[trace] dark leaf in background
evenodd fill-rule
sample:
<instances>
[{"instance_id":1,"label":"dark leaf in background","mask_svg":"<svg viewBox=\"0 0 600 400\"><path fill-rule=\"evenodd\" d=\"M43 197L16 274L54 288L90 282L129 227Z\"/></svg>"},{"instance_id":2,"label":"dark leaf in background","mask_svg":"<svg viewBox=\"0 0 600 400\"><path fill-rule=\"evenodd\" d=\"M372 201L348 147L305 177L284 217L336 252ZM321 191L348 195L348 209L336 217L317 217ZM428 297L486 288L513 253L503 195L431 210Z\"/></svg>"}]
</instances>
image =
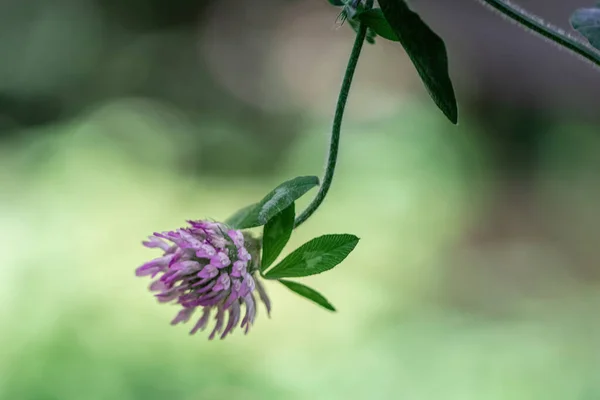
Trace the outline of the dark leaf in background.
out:
<instances>
[{"instance_id":1,"label":"dark leaf in background","mask_svg":"<svg viewBox=\"0 0 600 400\"><path fill-rule=\"evenodd\" d=\"M595 7L589 8L581 8L576 10L571 16L570 21L571 26L588 40L591 45L597 49L600 49L600 2Z\"/></svg>"},{"instance_id":2,"label":"dark leaf in background","mask_svg":"<svg viewBox=\"0 0 600 400\"><path fill-rule=\"evenodd\" d=\"M403 0L380 0L379 4L384 15L415 66L430 95L436 104L453 124L458 123L458 108L452 83L449 76L447 53L443 40L424 23L420 16L411 10Z\"/></svg>"},{"instance_id":3,"label":"dark leaf in background","mask_svg":"<svg viewBox=\"0 0 600 400\"><path fill-rule=\"evenodd\" d=\"M386 19L381 9L369 9L371 10L366 10L358 15L358 19L363 23L367 25L373 32L382 37L389 40L394 41L399 41L398 37Z\"/></svg>"}]
</instances>

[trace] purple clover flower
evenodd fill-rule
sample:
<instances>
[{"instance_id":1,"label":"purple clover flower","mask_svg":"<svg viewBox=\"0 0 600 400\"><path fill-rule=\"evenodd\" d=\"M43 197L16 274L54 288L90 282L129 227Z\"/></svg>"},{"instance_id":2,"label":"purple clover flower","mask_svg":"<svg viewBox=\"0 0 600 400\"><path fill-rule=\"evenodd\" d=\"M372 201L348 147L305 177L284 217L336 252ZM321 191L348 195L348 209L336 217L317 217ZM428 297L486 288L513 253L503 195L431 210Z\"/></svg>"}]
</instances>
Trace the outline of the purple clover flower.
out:
<instances>
[{"instance_id":1,"label":"purple clover flower","mask_svg":"<svg viewBox=\"0 0 600 400\"><path fill-rule=\"evenodd\" d=\"M229 229L225 224L207 221L187 221L191 227L155 234L142 244L149 248L159 248L164 251L163 255L148 262L136 269L136 276L150 276L156 279L150 284L149 288L160 302L176 301L182 308L172 321L172 325L188 322L197 309L202 309L202 314L189 333L193 334L207 328L212 311L216 310L215 317L216 323L208 339L212 339L219 334L222 340L239 324L246 334L254 323L256 315L256 292L270 314L270 301L262 285L255 276L259 266L259 245L257 240L239 230ZM246 311L242 318L242 307Z\"/></svg>"}]
</instances>

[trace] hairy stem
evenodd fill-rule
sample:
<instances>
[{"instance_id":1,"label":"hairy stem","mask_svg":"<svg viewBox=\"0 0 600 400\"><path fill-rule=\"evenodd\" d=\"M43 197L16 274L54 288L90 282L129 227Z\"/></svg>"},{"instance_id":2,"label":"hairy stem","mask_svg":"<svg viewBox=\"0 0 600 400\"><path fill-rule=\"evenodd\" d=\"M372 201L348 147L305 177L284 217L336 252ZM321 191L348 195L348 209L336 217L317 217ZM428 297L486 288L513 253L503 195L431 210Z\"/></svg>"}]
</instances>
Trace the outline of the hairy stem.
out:
<instances>
[{"instance_id":1,"label":"hairy stem","mask_svg":"<svg viewBox=\"0 0 600 400\"><path fill-rule=\"evenodd\" d=\"M318 208L324 200L331 186L334 175L337 162L342 123L345 109L349 93L357 65L366 36L367 30L367 26L361 23L355 39L354 44L349 59L338 98L332 126L331 137L327 162L325 171L320 188L314 199L300 215L296 218L294 226L296 228L306 221ZM373 5L374 0L367 0L365 8L370 9Z\"/></svg>"},{"instance_id":2,"label":"hairy stem","mask_svg":"<svg viewBox=\"0 0 600 400\"><path fill-rule=\"evenodd\" d=\"M498 12L522 26L534 32L571 51L597 66L600 67L600 53L584 42L565 32L561 29L546 22L541 18L506 0L478 0L482 3L487 5Z\"/></svg>"}]
</instances>

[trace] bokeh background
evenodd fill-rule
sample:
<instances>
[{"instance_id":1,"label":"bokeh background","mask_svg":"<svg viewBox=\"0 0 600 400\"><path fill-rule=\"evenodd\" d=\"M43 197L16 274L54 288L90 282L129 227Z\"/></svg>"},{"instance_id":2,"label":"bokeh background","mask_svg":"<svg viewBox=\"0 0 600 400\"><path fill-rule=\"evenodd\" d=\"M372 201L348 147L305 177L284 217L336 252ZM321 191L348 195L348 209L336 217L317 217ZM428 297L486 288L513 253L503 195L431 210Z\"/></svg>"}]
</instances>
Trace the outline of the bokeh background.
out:
<instances>
[{"instance_id":1,"label":"bokeh background","mask_svg":"<svg viewBox=\"0 0 600 400\"><path fill-rule=\"evenodd\" d=\"M275 307L269 320L262 309L252 333L209 343L204 335L188 336L189 326L169 326L175 307L157 304L146 289L148 282L134 276L134 269L155 254L140 245L147 234L180 226L189 218L226 218L239 208L256 201L278 183L298 175L321 174L335 100L354 32L335 23L338 11L323 0L53 0L5 0L0 3L0 346L0 398L13 400L172 399L176 400L247 399L534 399L587 400L600 398L600 286L599 205L600 197L600 75L592 67L484 9L473 0L415 0L411 3L446 41L462 115L459 127L451 126L431 102L399 45L382 40L364 49L345 120L338 173L326 204L293 236L287 251L320 234L349 232L362 237L358 248L338 269L303 281L323 292L340 311L332 315L274 283L267 285ZM523 0L521 4L568 30L568 14L588 0Z\"/></svg>"}]
</instances>

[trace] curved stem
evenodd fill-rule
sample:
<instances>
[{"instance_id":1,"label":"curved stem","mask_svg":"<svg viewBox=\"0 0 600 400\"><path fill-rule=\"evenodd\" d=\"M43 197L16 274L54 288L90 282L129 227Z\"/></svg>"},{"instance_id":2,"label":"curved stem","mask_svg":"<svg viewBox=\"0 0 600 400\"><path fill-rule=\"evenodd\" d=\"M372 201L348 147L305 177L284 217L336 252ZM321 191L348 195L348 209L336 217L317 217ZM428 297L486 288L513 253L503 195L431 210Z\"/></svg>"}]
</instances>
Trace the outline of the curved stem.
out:
<instances>
[{"instance_id":1,"label":"curved stem","mask_svg":"<svg viewBox=\"0 0 600 400\"><path fill-rule=\"evenodd\" d=\"M306 221L318 208L324 200L331 186L337 162L342 123L346 104L356 68L366 36L367 30L367 26L361 23L359 27L349 59L338 98L332 127L331 138L327 162L323 180L318 192L313 200L301 214L295 219L294 228L296 228ZM374 0L367 0L365 8L370 9L373 5Z\"/></svg>"},{"instance_id":2,"label":"curved stem","mask_svg":"<svg viewBox=\"0 0 600 400\"><path fill-rule=\"evenodd\" d=\"M600 54L594 49L575 37L565 32L561 29L546 22L541 18L506 0L478 0L493 9L528 29L535 32L591 62L600 68Z\"/></svg>"}]
</instances>

